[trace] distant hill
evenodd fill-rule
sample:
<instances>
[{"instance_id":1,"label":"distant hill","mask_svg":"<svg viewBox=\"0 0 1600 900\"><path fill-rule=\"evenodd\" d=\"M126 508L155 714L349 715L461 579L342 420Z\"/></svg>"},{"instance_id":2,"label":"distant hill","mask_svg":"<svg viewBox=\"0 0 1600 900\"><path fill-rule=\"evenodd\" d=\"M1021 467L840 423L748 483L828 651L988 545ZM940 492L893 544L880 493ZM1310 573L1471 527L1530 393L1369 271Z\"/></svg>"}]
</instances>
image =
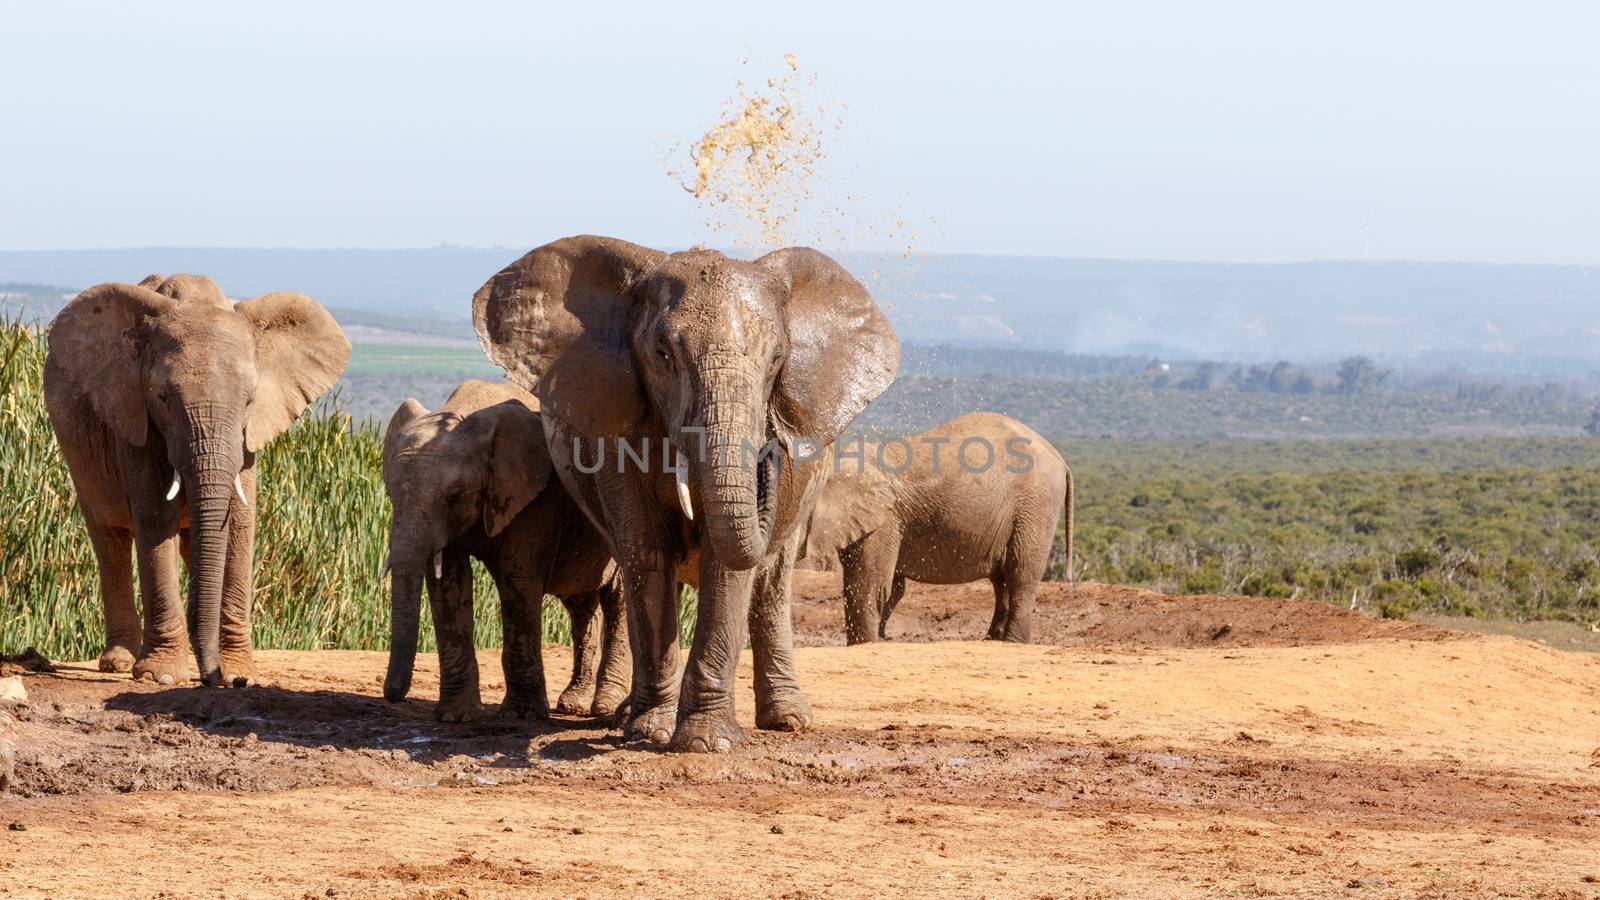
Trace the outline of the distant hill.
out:
<instances>
[{"instance_id":1,"label":"distant hill","mask_svg":"<svg viewBox=\"0 0 1600 900\"><path fill-rule=\"evenodd\" d=\"M842 254L841 259L878 295L907 344L1003 348L1162 359L1291 360L1322 362L1361 353L1395 366L1527 373L1585 373L1600 368L1600 273L1586 267L1448 263L1316 262L1277 265L946 255L887 260L864 254ZM477 249L446 247L398 250L148 249L0 252L0 281L79 288L105 280L135 280L151 272L191 271L212 274L236 297L288 288L302 291L351 316L382 316L407 331L470 341L469 297L489 276L525 251L506 248Z\"/></svg>"}]
</instances>

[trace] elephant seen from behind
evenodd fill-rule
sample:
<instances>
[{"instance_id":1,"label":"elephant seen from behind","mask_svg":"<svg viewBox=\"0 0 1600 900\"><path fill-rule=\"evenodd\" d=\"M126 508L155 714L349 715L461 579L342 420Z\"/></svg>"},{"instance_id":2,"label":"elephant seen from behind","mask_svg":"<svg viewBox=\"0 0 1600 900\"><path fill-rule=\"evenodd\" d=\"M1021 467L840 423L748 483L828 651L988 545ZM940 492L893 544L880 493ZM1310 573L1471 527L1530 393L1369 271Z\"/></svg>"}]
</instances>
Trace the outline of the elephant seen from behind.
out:
<instances>
[{"instance_id":1,"label":"elephant seen from behind","mask_svg":"<svg viewBox=\"0 0 1600 900\"><path fill-rule=\"evenodd\" d=\"M1017 421L991 412L962 415L922 433L877 444L845 441L835 448L835 467L811 517L805 540L804 558L817 559L836 553L842 570L847 642L853 645L885 637L888 620L904 593L906 580L953 585L987 578L994 587L995 607L987 638L1022 643L1030 640L1037 588L1047 566L1059 522L1065 520L1066 577L1070 582L1074 531L1074 481L1068 464L1048 441Z\"/></svg>"}]
</instances>

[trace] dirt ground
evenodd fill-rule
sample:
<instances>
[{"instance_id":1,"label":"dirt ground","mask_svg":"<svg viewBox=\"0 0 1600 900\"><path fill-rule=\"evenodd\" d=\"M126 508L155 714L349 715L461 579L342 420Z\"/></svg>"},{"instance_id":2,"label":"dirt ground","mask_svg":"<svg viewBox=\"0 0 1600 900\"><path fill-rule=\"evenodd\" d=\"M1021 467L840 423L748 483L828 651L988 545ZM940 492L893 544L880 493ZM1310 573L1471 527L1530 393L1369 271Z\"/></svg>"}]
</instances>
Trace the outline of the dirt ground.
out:
<instances>
[{"instance_id":1,"label":"dirt ground","mask_svg":"<svg viewBox=\"0 0 1600 900\"><path fill-rule=\"evenodd\" d=\"M801 572L796 591L802 679L817 713L814 730L797 736L753 731L748 664L738 695L749 741L728 756L681 757L619 742L615 730L587 720L434 724L435 668L424 658L411 701L391 706L380 699L384 653L265 651L258 660L274 686L239 690L139 686L81 665L24 676L30 699L0 715L17 744L17 779L1 806L0 896L502 897L700 894L785 897L938 894L969 896L1600 896L1600 657L1414 624L1383 622L1312 603L1217 597L1177 598L1107 585L1043 586L1035 646L978 642L993 607L987 585L912 588L889 630L896 641L845 649L836 575ZM488 700L501 689L497 653L482 654ZM552 674L569 664L563 647L545 651Z\"/></svg>"}]
</instances>

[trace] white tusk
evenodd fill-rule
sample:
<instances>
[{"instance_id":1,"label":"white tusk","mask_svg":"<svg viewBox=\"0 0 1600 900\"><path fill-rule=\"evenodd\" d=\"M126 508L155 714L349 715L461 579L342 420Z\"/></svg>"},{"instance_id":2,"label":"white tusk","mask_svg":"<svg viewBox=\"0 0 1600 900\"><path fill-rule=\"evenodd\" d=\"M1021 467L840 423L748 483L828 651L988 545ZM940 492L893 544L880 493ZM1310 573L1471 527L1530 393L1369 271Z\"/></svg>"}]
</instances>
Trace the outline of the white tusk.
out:
<instances>
[{"instance_id":1,"label":"white tusk","mask_svg":"<svg viewBox=\"0 0 1600 900\"><path fill-rule=\"evenodd\" d=\"M680 450L675 453L674 471L677 497L679 505L686 518L692 521L695 517L688 483L686 475L686 468L682 454Z\"/></svg>"},{"instance_id":2,"label":"white tusk","mask_svg":"<svg viewBox=\"0 0 1600 900\"><path fill-rule=\"evenodd\" d=\"M171 501L176 497L180 489L180 477L175 471L171 485L166 494L166 500Z\"/></svg>"},{"instance_id":3,"label":"white tusk","mask_svg":"<svg viewBox=\"0 0 1600 900\"><path fill-rule=\"evenodd\" d=\"M436 579L442 579L442 551L438 551L433 558L433 568Z\"/></svg>"},{"instance_id":4,"label":"white tusk","mask_svg":"<svg viewBox=\"0 0 1600 900\"><path fill-rule=\"evenodd\" d=\"M392 553L386 553L386 555L380 571L379 578L380 583L387 576L391 569Z\"/></svg>"},{"instance_id":5,"label":"white tusk","mask_svg":"<svg viewBox=\"0 0 1600 900\"><path fill-rule=\"evenodd\" d=\"M234 481L234 487L237 495L242 505L248 508L249 502L242 486L241 477L237 474Z\"/></svg>"}]
</instances>

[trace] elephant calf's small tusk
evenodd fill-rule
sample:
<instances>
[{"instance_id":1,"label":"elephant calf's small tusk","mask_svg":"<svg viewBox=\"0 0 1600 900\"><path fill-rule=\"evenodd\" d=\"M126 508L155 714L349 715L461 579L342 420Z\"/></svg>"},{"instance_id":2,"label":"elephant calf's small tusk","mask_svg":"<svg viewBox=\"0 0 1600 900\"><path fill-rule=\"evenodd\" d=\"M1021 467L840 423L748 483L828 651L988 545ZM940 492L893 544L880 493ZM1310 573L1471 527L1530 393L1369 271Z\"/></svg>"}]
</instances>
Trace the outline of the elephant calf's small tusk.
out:
<instances>
[{"instance_id":1,"label":"elephant calf's small tusk","mask_svg":"<svg viewBox=\"0 0 1600 900\"><path fill-rule=\"evenodd\" d=\"M436 580L437 579L442 579L442 551L435 553L433 560L433 567Z\"/></svg>"},{"instance_id":2,"label":"elephant calf's small tusk","mask_svg":"<svg viewBox=\"0 0 1600 900\"><path fill-rule=\"evenodd\" d=\"M686 474L686 468L681 451L676 451L674 469L677 500L682 511L686 518L692 521L694 517L692 501Z\"/></svg>"},{"instance_id":3,"label":"elephant calf's small tusk","mask_svg":"<svg viewBox=\"0 0 1600 900\"><path fill-rule=\"evenodd\" d=\"M175 471L172 482L166 494L166 500L171 501L176 497L180 489L180 480L179 476Z\"/></svg>"},{"instance_id":4,"label":"elephant calf's small tusk","mask_svg":"<svg viewBox=\"0 0 1600 900\"><path fill-rule=\"evenodd\" d=\"M249 503L242 485L240 476L236 475L234 482L234 487L237 495L242 505L248 507Z\"/></svg>"}]
</instances>

